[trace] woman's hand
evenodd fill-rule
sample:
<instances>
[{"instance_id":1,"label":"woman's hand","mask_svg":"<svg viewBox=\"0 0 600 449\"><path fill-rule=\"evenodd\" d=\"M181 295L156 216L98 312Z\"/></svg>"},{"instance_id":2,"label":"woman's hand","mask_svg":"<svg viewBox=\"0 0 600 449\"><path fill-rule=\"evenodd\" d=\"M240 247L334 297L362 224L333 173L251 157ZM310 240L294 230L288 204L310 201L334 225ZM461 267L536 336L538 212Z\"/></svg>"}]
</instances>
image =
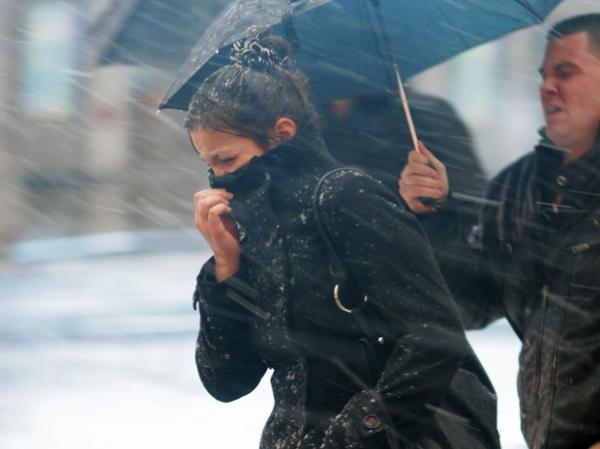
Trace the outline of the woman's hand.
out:
<instances>
[{"instance_id":1,"label":"woman's hand","mask_svg":"<svg viewBox=\"0 0 600 449\"><path fill-rule=\"evenodd\" d=\"M414 213L421 214L431 213L436 209L423 203L422 198L431 198L438 202L444 202L448 197L449 187L449 183L445 166L428 150L422 142L419 142L420 149L420 153L413 150L409 153L407 165L403 169L399 182L399 190L401 195L409 207Z\"/></svg>"},{"instance_id":2,"label":"woman's hand","mask_svg":"<svg viewBox=\"0 0 600 449\"><path fill-rule=\"evenodd\" d=\"M215 261L215 277L219 283L239 271L240 248L236 224L232 217L229 202L234 195L224 189L208 189L197 192L194 196L195 210L195 225L212 249Z\"/></svg>"}]
</instances>

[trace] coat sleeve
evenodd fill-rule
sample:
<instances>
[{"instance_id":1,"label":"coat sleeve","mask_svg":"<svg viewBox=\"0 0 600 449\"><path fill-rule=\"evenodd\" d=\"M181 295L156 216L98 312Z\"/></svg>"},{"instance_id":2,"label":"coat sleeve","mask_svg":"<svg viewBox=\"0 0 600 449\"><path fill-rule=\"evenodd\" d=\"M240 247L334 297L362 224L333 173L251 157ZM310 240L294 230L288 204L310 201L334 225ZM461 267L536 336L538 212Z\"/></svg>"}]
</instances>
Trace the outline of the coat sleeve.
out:
<instances>
[{"instance_id":1,"label":"coat sleeve","mask_svg":"<svg viewBox=\"0 0 600 449\"><path fill-rule=\"evenodd\" d=\"M489 244L483 244L481 219L475 211L481 209L481 204L477 205L469 201L452 199L435 213L417 217L431 241L436 260L457 306L465 328L470 329L480 329L503 316L498 281L492 270L487 256Z\"/></svg>"},{"instance_id":2,"label":"coat sleeve","mask_svg":"<svg viewBox=\"0 0 600 449\"><path fill-rule=\"evenodd\" d=\"M487 180L474 147L472 139L468 129L455 109L446 100L417 94L414 99L415 107L415 124L421 131L420 137L427 146L446 167L451 189L451 198L435 213L416 216L427 235L442 273L459 308L465 327L471 329L483 327L501 316L498 306L498 296L494 278L482 255L481 247L472 245L478 239L481 227L479 225L481 207L489 202L485 198Z\"/></svg>"},{"instance_id":3,"label":"coat sleeve","mask_svg":"<svg viewBox=\"0 0 600 449\"><path fill-rule=\"evenodd\" d=\"M358 438L362 441L387 439L391 433L397 432L396 438L409 440L424 432L431 412L442 400L454 375L466 357L472 353L466 339L458 312L440 273L423 231L412 214L405 209L396 195L365 174L355 171L341 171L330 177L323 185L319 199L321 215L334 245L351 275L363 292L382 309L394 334L395 343L390 357L375 387L363 391L352 398L331 424L321 448L343 448L349 441Z\"/></svg>"},{"instance_id":4,"label":"coat sleeve","mask_svg":"<svg viewBox=\"0 0 600 449\"><path fill-rule=\"evenodd\" d=\"M258 385L267 368L264 362L249 343L248 330L252 307L252 298L256 293L246 279L243 261L239 272L219 284L215 277L214 259L206 262L197 278L197 285L194 294L194 304L198 304L200 313L200 328L196 348L196 364L202 382L209 393L217 399L226 402L237 399L249 393Z\"/></svg>"}]
</instances>

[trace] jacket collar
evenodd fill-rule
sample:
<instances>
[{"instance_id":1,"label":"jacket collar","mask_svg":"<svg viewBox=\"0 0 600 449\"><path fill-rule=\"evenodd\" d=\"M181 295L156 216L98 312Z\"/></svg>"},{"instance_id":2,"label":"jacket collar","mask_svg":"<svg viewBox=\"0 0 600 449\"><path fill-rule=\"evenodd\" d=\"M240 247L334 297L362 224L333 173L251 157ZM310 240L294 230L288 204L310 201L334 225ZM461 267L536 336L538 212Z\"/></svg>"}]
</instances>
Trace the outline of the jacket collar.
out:
<instances>
[{"instance_id":1,"label":"jacket collar","mask_svg":"<svg viewBox=\"0 0 600 449\"><path fill-rule=\"evenodd\" d=\"M589 209L600 202L600 152L600 132L593 147L586 154L566 166L562 162L565 154L565 150L555 145L547 136L543 128L540 132L541 139L536 148L536 175L539 184L546 188L551 196L562 195L565 199L565 206L580 209Z\"/></svg>"},{"instance_id":2,"label":"jacket collar","mask_svg":"<svg viewBox=\"0 0 600 449\"><path fill-rule=\"evenodd\" d=\"M213 172L209 170L209 182L212 188L224 188L233 193L247 193L258 189L272 182L284 182L291 176L300 176L305 173L310 172L323 165L328 166L335 163L329 154L320 136L316 133L300 132L296 137L273 148L259 157L255 157L245 166L233 173L219 177L215 176Z\"/></svg>"}]
</instances>

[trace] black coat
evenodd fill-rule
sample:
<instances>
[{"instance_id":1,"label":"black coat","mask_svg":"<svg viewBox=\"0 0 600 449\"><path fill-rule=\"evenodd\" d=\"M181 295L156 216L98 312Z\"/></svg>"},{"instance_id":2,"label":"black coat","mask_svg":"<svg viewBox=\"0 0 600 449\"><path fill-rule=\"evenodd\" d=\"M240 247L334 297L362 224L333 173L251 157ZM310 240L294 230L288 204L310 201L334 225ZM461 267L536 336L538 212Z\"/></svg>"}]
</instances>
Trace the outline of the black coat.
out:
<instances>
[{"instance_id":1,"label":"black coat","mask_svg":"<svg viewBox=\"0 0 600 449\"><path fill-rule=\"evenodd\" d=\"M451 284L455 298L459 301L466 324L471 327L481 327L500 316L506 316L522 342L520 358L519 387L523 433L530 447L536 449L586 449L600 439L600 176L600 147L599 143L583 157L568 166L562 165L562 152L544 138L535 150L504 170L491 182L481 222L471 238L479 256L464 275L462 286L469 285L468 289L457 289ZM562 199L559 205L552 205L558 194Z\"/></svg>"},{"instance_id":2,"label":"black coat","mask_svg":"<svg viewBox=\"0 0 600 449\"><path fill-rule=\"evenodd\" d=\"M352 98L350 110L343 116L336 116L330 107L323 107L323 115L326 120L324 138L330 152L336 160L345 165L361 167L378 179L389 182L392 190L396 190L400 174L407 162L408 153L412 150L413 146L402 104L397 96L367 96ZM485 193L487 180L476 153L469 130L454 108L444 99L407 89L407 96L418 137L447 168L448 175L452 183L452 191L460 194L479 197Z\"/></svg>"},{"instance_id":3,"label":"black coat","mask_svg":"<svg viewBox=\"0 0 600 449\"><path fill-rule=\"evenodd\" d=\"M324 185L320 199L322 217L334 243L355 280L393 325L395 341L388 341L390 355L385 367L370 384L367 374L372 368L360 338L364 335L354 319L334 306L327 257L314 221L311 197L318 179L336 165L318 149L314 138L308 146L300 138L269 152L233 175L211 181L214 186L225 187L235 195L231 205L239 230L242 258L239 273L218 285L214 282L212 260L207 263L199 276L195 299L199 302L201 321L196 357L200 376L207 390L220 401L234 400L253 390L269 367L273 369L271 381L276 404L262 434L261 449L302 449L427 447L498 448L493 390L465 338L459 316L434 261L423 232L413 216L402 207L396 195L362 172L351 170L340 172Z\"/></svg>"},{"instance_id":4,"label":"black coat","mask_svg":"<svg viewBox=\"0 0 600 449\"><path fill-rule=\"evenodd\" d=\"M419 93L409 89L407 93L413 119L418 136L440 161L446 166L453 196L462 200L449 206L460 220L464 238L456 239L453 232L454 217L447 218L446 214L431 214L418 216L420 223L425 230L437 261L447 279L459 280L463 260L472 251L466 243L471 227L477 224L481 198L485 192L487 180L476 153L469 130L455 109L444 99ZM407 157L413 146L403 108L398 96L365 96L351 99L351 107L346 116L336 116L331 107L323 108L326 124L324 135L327 146L334 158L344 165L360 167L384 183L392 190L398 192L398 182L400 174L407 162Z\"/></svg>"}]
</instances>

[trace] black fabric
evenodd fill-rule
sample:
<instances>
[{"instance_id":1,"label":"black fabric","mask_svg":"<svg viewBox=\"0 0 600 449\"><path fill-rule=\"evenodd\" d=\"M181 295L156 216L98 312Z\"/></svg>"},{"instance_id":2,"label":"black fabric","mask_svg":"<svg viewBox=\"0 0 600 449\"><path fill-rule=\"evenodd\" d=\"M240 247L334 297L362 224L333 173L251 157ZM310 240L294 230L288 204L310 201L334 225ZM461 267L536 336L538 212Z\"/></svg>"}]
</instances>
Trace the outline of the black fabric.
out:
<instances>
[{"instance_id":1,"label":"black fabric","mask_svg":"<svg viewBox=\"0 0 600 449\"><path fill-rule=\"evenodd\" d=\"M469 130L458 114L448 102L440 98L419 93L412 89L407 89L408 100L418 136L433 153L446 167L453 195L461 200L445 202L442 210L435 214L421 215L417 217L426 233L444 277L457 282L464 278L460 274L462 263L469 263L471 249L466 241L472 228L478 221L478 215L487 184L487 179L477 156ZM344 165L360 167L382 182L392 191L398 192L398 180L413 146L404 111L399 98L392 96L367 96L347 99L349 110L335 113L333 105L322 110L327 122L323 136L333 157ZM460 228L455 225L456 221L461 223ZM460 238L455 237L460 232Z\"/></svg>"},{"instance_id":2,"label":"black fabric","mask_svg":"<svg viewBox=\"0 0 600 449\"><path fill-rule=\"evenodd\" d=\"M460 320L417 220L401 205L396 194L360 170L342 171L325 182L318 202L322 217L343 262L363 292L377 299L377 312L388 321L393 345L385 368L372 379L367 379L374 366L360 339L365 335L354 319L336 308L331 296L333 286L328 267L328 257L313 216L312 194L319 177L336 166L316 139L309 148L306 141L295 139L252 161L239 177L220 179L235 196L230 203L241 234L242 265L238 274L220 284L212 285L208 276L211 262L204 266L196 289L201 319L196 356L200 376L207 390L217 398L230 401L254 389L268 367L274 368L271 381L276 405L262 433L261 448L302 449L338 448L389 449L399 440L402 447L420 447L422 439L438 436L435 410L450 396L449 389L462 369L474 373L470 381L473 392L487 391L486 376L479 366L472 365L474 356L466 340ZM453 447L498 448L493 397L480 397L483 413L473 422L469 416L469 441L452 439ZM249 189L243 178L254 178L260 172L262 183ZM465 427L460 408L452 416L461 417L454 425ZM251 287L246 294L238 284L248 283ZM230 300L240 294L246 301ZM225 325L219 316L231 318Z\"/></svg>"},{"instance_id":3,"label":"black fabric","mask_svg":"<svg viewBox=\"0 0 600 449\"><path fill-rule=\"evenodd\" d=\"M472 264L463 265L463 283L457 287L470 286L456 294L466 324L476 328L505 315L522 342L519 376L519 389L523 433L530 447L537 449L587 448L600 440L600 176L600 147L598 143L580 159L569 165L562 164L564 153L544 136L536 149L505 169L491 182L487 197L489 201L482 211L480 227L472 239L476 252L471 256ZM458 286L450 284L452 290Z\"/></svg>"}]
</instances>

